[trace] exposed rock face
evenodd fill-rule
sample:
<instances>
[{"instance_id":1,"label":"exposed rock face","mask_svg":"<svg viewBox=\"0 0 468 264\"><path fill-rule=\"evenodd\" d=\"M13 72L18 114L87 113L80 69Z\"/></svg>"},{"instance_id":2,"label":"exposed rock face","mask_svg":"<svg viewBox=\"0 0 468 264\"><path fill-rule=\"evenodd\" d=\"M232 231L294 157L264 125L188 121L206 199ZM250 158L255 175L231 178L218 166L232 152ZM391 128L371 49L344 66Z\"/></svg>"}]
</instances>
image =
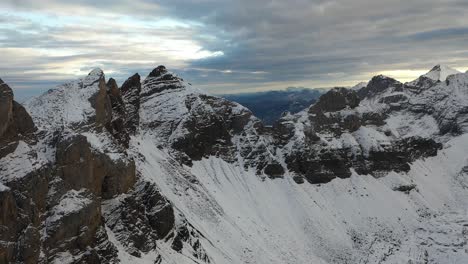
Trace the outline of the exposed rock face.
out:
<instances>
[{"instance_id":1,"label":"exposed rock face","mask_svg":"<svg viewBox=\"0 0 468 264\"><path fill-rule=\"evenodd\" d=\"M107 92L111 103L112 111L112 117L111 126L109 130L116 139L123 145L127 148L129 147L129 142L130 138L128 130L125 124L127 118L127 114L121 93L121 91L118 87L116 81L111 77L107 83Z\"/></svg>"},{"instance_id":2,"label":"exposed rock face","mask_svg":"<svg viewBox=\"0 0 468 264\"><path fill-rule=\"evenodd\" d=\"M41 246L40 236L41 226L41 215L44 211L46 207L46 195L48 188L47 184L49 171L47 167L43 167L38 170L30 172L22 178L12 178L7 181L3 180L3 184L0 193L1 198L0 207L0 211L2 215L0 226L0 262L5 263L38 263Z\"/></svg>"},{"instance_id":3,"label":"exposed rock face","mask_svg":"<svg viewBox=\"0 0 468 264\"><path fill-rule=\"evenodd\" d=\"M24 108L24 107L13 100L13 93L10 87L0 79L0 158L1 158L14 151L20 139L27 140L33 140L34 136L33 134L36 129L30 116Z\"/></svg>"},{"instance_id":4,"label":"exposed rock face","mask_svg":"<svg viewBox=\"0 0 468 264\"><path fill-rule=\"evenodd\" d=\"M85 136L79 135L62 138L57 145L56 163L57 161L57 175L62 179L64 184L66 183L65 189L73 189L78 190L85 188L89 190L95 195L107 199L119 194L127 192L134 184L136 179L135 172L135 165L133 161L128 161L119 159L113 160L103 153L97 153L93 151Z\"/></svg>"},{"instance_id":5,"label":"exposed rock face","mask_svg":"<svg viewBox=\"0 0 468 264\"><path fill-rule=\"evenodd\" d=\"M360 102L360 100L356 92L352 90L345 88L334 88L320 97L318 102L313 105L308 111L312 113L323 112L333 112L342 110L348 107L350 109L354 108L358 106Z\"/></svg>"},{"instance_id":6,"label":"exposed rock face","mask_svg":"<svg viewBox=\"0 0 468 264\"><path fill-rule=\"evenodd\" d=\"M110 262L115 261L115 250L112 244L109 243L101 221L100 201L91 194L84 190L78 191L71 189L60 198L60 202L51 209L49 214L46 219L47 226L45 228L46 235L44 239L44 249L47 254L48 262L67 252L73 252L77 261L92 263ZM79 256L80 253L84 255Z\"/></svg>"},{"instance_id":7,"label":"exposed rock face","mask_svg":"<svg viewBox=\"0 0 468 264\"><path fill-rule=\"evenodd\" d=\"M387 118L409 112L415 112L411 102L418 95L410 89L404 90L403 85L396 80L383 76L377 76L372 79L367 86L356 92L342 88L334 89L322 96L316 104L310 107L308 111L293 117L287 117L280 120L278 124L289 124L293 123L297 125L280 126L283 131L276 135L278 143L287 147L285 158L289 170L298 174L298 178L303 177L312 183L326 183L335 178L345 178L350 177L352 173L351 169L360 174L369 174L379 177L391 171L406 172L410 169L410 163L422 157L435 156L442 145L431 138L420 138L418 134L403 138L387 124ZM440 126L440 131L444 132L444 126ZM288 141L283 140L290 137Z\"/></svg>"},{"instance_id":8,"label":"exposed rock face","mask_svg":"<svg viewBox=\"0 0 468 264\"><path fill-rule=\"evenodd\" d=\"M187 98L186 105L190 113L183 122L183 128L187 130L186 134L178 138L172 143L172 147L177 150L183 151L191 160L199 160L204 157L215 156L221 156L229 159L234 155L232 145L232 135L241 132L243 127L246 125L252 116L250 112L232 113L232 109L237 106L230 102L216 98L204 95L200 95L197 97ZM207 112L207 107L211 107L214 111Z\"/></svg>"},{"instance_id":9,"label":"exposed rock face","mask_svg":"<svg viewBox=\"0 0 468 264\"><path fill-rule=\"evenodd\" d=\"M121 88L121 92L125 106L125 109L127 114L127 118L124 125L130 133L135 133L139 123L140 96L141 88L140 78L139 74L135 74L123 83Z\"/></svg>"},{"instance_id":10,"label":"exposed rock face","mask_svg":"<svg viewBox=\"0 0 468 264\"><path fill-rule=\"evenodd\" d=\"M146 253L156 250L157 239L164 239L175 226L175 218L173 208L169 203L157 190L154 184L140 182L136 187L129 195L108 203L105 207L105 213L106 225L116 233L118 239L123 242L125 247L129 253L140 258L141 252ZM129 215L128 212L134 212Z\"/></svg>"},{"instance_id":11,"label":"exposed rock face","mask_svg":"<svg viewBox=\"0 0 468 264\"><path fill-rule=\"evenodd\" d=\"M96 112L95 116L96 120L96 124L110 129L112 118L112 107L110 98L108 95L107 86L106 86L104 74L101 72L96 74L99 74L98 85L99 91L98 89L97 93L90 98L91 105L95 108ZM94 74L92 71L90 75Z\"/></svg>"},{"instance_id":12,"label":"exposed rock face","mask_svg":"<svg viewBox=\"0 0 468 264\"><path fill-rule=\"evenodd\" d=\"M0 263L48 263L59 261L74 263L114 263L118 262L116 246L110 242L105 226L107 222L101 209L101 204L128 193L143 201L145 210L144 215L148 222L148 234L144 234L146 241L151 241L149 234L157 234L154 238L161 239L174 229L174 215L172 207L158 192L154 187L146 187L135 190L137 181L135 163L128 155L127 150L129 137L125 126L128 122L125 105L115 82L111 80L106 86L103 72L99 70L93 70L87 77L51 91L27 104L42 129L38 134L38 139L34 138L35 127L25 108L13 101L13 94L7 84L2 84L2 106L9 106L2 110L2 117L7 121L0 139L0 146L3 154L0 160L0 194L1 198L0 209L2 216L0 224ZM69 103L79 101L79 109L71 109ZM53 108L45 110L44 105ZM140 185L145 186L145 182L140 181ZM124 231L116 229L116 233Z\"/></svg>"},{"instance_id":13,"label":"exposed rock face","mask_svg":"<svg viewBox=\"0 0 468 264\"><path fill-rule=\"evenodd\" d=\"M13 93L10 87L6 84L0 79L0 136L1 136L5 133L12 118L13 100Z\"/></svg>"},{"instance_id":14,"label":"exposed rock face","mask_svg":"<svg viewBox=\"0 0 468 264\"><path fill-rule=\"evenodd\" d=\"M382 75L378 75L380 76L373 77L366 87L363 88L358 91L358 96L361 98L369 97L385 91L386 89L391 88L401 89L403 85L403 84L394 79Z\"/></svg>"}]
</instances>

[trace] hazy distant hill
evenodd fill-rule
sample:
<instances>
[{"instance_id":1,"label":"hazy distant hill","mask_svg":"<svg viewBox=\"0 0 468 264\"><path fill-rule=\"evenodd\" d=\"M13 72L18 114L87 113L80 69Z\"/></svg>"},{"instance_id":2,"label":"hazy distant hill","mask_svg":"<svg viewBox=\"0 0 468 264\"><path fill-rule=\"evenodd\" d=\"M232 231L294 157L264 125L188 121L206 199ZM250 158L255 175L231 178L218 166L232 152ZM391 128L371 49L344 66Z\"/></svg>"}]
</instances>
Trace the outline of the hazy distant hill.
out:
<instances>
[{"instance_id":1,"label":"hazy distant hill","mask_svg":"<svg viewBox=\"0 0 468 264\"><path fill-rule=\"evenodd\" d=\"M287 89L279 91L272 91L252 93L248 93L225 95L220 95L227 99L241 104L250 109L254 114L254 115L263 120L265 124L271 124L280 117L283 112L288 111L292 113L296 113L311 105L313 103L327 90L323 89L312 89L291 87Z\"/></svg>"}]
</instances>

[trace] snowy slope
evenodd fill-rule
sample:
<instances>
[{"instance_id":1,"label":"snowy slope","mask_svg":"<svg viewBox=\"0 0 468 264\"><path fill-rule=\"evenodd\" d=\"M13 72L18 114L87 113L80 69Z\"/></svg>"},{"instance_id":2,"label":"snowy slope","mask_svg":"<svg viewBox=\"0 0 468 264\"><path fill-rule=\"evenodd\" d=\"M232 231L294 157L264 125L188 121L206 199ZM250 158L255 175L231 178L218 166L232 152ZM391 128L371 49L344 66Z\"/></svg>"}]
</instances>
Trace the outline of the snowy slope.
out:
<instances>
[{"instance_id":1,"label":"snowy slope","mask_svg":"<svg viewBox=\"0 0 468 264\"><path fill-rule=\"evenodd\" d=\"M420 87L424 88L432 86L435 83L440 82L444 82L449 76L454 75L461 73L461 72L448 66L444 65L436 65L427 73L421 76L415 80L407 83L408 86L413 86Z\"/></svg>"},{"instance_id":2,"label":"snowy slope","mask_svg":"<svg viewBox=\"0 0 468 264\"><path fill-rule=\"evenodd\" d=\"M202 243L212 263L418 263L439 263L447 260L451 263L462 263L468 260L466 249L466 224L468 220L466 205L467 189L459 182L465 182L467 176L462 173L468 159L468 146L465 134L459 137L439 136L439 119L448 113L418 114L412 111L391 111L383 126L364 126L354 132L344 133L338 138L325 134L319 135L329 148L353 147L358 151L367 152L399 138L417 137L434 138L445 144L437 156L419 160L411 164L408 172L388 172L384 177L376 178L370 175L360 175L353 171L351 177L346 179L336 179L324 185L298 184L293 180L294 174L286 170L284 177L275 179L259 177L253 167L245 169L242 162L227 162L220 158L209 157L193 162L192 166L179 165L167 150L154 147L160 143L152 136L154 129L132 137L132 151L144 157L137 162L140 172L147 180L155 182L162 192L196 229L204 235ZM377 112L386 113L393 106L382 102L382 98L403 95L403 103L424 100L435 100L443 94L451 95L443 100L456 100L459 104L452 104L454 112L459 112L467 103L453 91L467 91L468 87L463 81L466 76L457 76L448 84L441 84L425 95L389 89L372 97L364 99L355 110L346 109L341 111L343 115ZM292 142L304 139L304 126L310 126L307 110L290 119L295 128ZM161 103L171 104L170 109L180 109L184 96L189 96L186 90L176 95L177 99L169 101L161 99ZM292 145L288 144L274 155L280 160ZM166 255L162 263L186 263L182 260L174 261L174 256ZM149 115L148 110L142 107L141 116ZM384 133L392 130L391 137Z\"/></svg>"},{"instance_id":3,"label":"snowy slope","mask_svg":"<svg viewBox=\"0 0 468 264\"><path fill-rule=\"evenodd\" d=\"M436 65L432 70L425 74L423 76L431 79L437 81L444 81L446 80L448 76L456 74L461 73L461 72L448 66L444 65Z\"/></svg>"},{"instance_id":4,"label":"snowy slope","mask_svg":"<svg viewBox=\"0 0 468 264\"><path fill-rule=\"evenodd\" d=\"M147 158L145 163L139 164L144 177L155 182L162 191L199 231L205 235L204 246L214 263L364 263L405 263L411 260L416 263L424 263L426 251L430 253L430 263L439 263L451 259L450 263L463 263L468 260L466 252L466 222L468 224L467 189L459 183L468 180L466 174L461 175L462 168L467 166L468 141L466 135L447 142L445 149L436 157L414 163L408 174L390 173L387 177L376 179L371 176L353 174L350 179L338 179L320 187L308 184L298 185L289 176L283 179L263 180L252 171L247 171L217 158L211 158L196 162L191 169L170 165L170 158L146 141L140 141L138 152ZM405 185L415 185L416 189L406 194L394 189ZM193 185L192 176L198 182ZM173 263L168 258L167 263Z\"/></svg>"},{"instance_id":5,"label":"snowy slope","mask_svg":"<svg viewBox=\"0 0 468 264\"><path fill-rule=\"evenodd\" d=\"M61 85L53 89L38 97L28 100L25 105L35 122L36 126L42 128L66 126L76 124L86 124L96 111L91 105L90 98L99 91L100 82L104 77L104 72L100 69L95 69L84 78Z\"/></svg>"}]
</instances>

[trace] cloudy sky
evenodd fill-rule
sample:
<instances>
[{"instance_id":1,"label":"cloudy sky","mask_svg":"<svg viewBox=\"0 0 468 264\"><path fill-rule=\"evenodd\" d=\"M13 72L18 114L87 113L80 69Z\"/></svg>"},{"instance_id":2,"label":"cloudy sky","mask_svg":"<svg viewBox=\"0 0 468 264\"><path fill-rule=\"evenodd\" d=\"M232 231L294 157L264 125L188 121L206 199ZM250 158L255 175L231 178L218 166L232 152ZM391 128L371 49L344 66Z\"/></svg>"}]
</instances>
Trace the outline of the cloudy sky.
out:
<instances>
[{"instance_id":1,"label":"cloudy sky","mask_svg":"<svg viewBox=\"0 0 468 264\"><path fill-rule=\"evenodd\" d=\"M20 93L32 93L53 87L57 84L87 74L93 67L102 67L108 77L115 77L120 83L136 71L145 76L155 66L163 64L193 84L213 93L231 93L260 90L281 89L292 86L309 87L326 87L352 85L381 73L406 81L421 75L436 64L443 63L461 70L468 70L468 0L456 0L270 0L95 0L0 0L0 76Z\"/></svg>"}]
</instances>

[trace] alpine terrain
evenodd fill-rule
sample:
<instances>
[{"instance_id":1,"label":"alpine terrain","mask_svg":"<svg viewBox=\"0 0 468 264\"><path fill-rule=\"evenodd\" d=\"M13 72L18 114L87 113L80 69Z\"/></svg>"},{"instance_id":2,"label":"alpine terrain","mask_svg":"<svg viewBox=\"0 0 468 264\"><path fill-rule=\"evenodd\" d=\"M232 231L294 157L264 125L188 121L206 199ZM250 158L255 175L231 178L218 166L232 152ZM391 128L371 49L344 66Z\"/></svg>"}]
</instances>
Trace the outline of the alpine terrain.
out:
<instances>
[{"instance_id":1,"label":"alpine terrain","mask_svg":"<svg viewBox=\"0 0 468 264\"><path fill-rule=\"evenodd\" d=\"M95 69L83 78L64 84L20 105L7 84L0 80L0 263L155 263L159 264L220 263L294 264L299 263L468 263L468 74L439 65L416 80L406 83L381 75L353 88L334 88L322 95L315 104L296 114L285 113L273 126L266 126L245 107L222 98L211 96L195 88L162 66L157 67L145 77L135 74L119 86L100 69Z\"/></svg>"}]
</instances>

